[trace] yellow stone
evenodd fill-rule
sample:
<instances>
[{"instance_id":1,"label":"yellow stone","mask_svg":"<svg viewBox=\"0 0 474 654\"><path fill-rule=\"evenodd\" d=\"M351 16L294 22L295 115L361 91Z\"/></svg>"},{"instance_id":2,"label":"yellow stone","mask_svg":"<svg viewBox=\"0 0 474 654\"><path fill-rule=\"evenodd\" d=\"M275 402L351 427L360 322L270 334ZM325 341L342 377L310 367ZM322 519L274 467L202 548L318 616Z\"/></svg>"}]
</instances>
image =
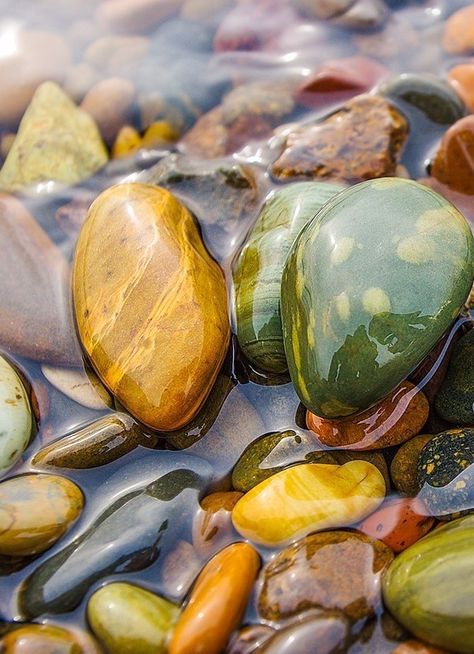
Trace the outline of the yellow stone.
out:
<instances>
[{"instance_id":1,"label":"yellow stone","mask_svg":"<svg viewBox=\"0 0 474 654\"><path fill-rule=\"evenodd\" d=\"M138 131L134 128L128 125L124 125L120 130L116 137L115 141L112 148L112 158L114 159L127 157L136 153L142 146L142 140Z\"/></svg>"},{"instance_id":2,"label":"yellow stone","mask_svg":"<svg viewBox=\"0 0 474 654\"><path fill-rule=\"evenodd\" d=\"M288 468L270 477L253 488L238 501L233 510L232 517L234 526L241 535L256 543L267 546L283 546L298 538L319 530L343 527L359 521L374 511L384 499L386 490L385 482L381 473L373 464L362 460L353 460L342 465L316 464L304 464Z\"/></svg>"},{"instance_id":3,"label":"yellow stone","mask_svg":"<svg viewBox=\"0 0 474 654\"><path fill-rule=\"evenodd\" d=\"M207 253L191 214L172 194L161 188L139 183L128 183L109 188L100 195L90 208L77 242L73 279L74 304L79 334L84 348L103 382L127 410L141 422L158 431L174 431L189 422L198 412L208 395L224 359L230 336L226 289L223 272Z\"/></svg>"}]
</instances>

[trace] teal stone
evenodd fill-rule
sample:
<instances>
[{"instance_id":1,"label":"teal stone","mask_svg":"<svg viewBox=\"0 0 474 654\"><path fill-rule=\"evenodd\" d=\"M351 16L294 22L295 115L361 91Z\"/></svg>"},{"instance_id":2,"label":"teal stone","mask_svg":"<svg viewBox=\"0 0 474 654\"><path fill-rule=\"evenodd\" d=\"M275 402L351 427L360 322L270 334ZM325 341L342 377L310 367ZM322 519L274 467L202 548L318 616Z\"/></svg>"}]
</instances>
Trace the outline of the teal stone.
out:
<instances>
[{"instance_id":1,"label":"teal stone","mask_svg":"<svg viewBox=\"0 0 474 654\"><path fill-rule=\"evenodd\" d=\"M237 327L237 337L241 348L248 359L259 368L272 373L284 373L287 369L284 348L280 312L280 292L282 272L289 249L301 229L333 195L345 188L339 185L317 182L305 182L288 185L277 191L267 201L261 211L235 266L233 276L235 291L235 308Z\"/></svg>"},{"instance_id":2,"label":"teal stone","mask_svg":"<svg viewBox=\"0 0 474 654\"><path fill-rule=\"evenodd\" d=\"M303 404L314 413L325 418L340 418L366 409L392 391L428 354L455 318L469 294L473 278L473 236L463 216L452 204L432 190L410 180L395 178L385 178L363 182L344 191L328 202L315 218L303 228L289 252L282 279L281 304L285 350L291 378Z\"/></svg>"},{"instance_id":3,"label":"teal stone","mask_svg":"<svg viewBox=\"0 0 474 654\"><path fill-rule=\"evenodd\" d=\"M445 648L450 651L469 654L474 651L474 586L472 582L472 572L474 556L474 516L470 515L449 523L433 531L397 556L390 566L383 580L383 592L385 604L394 617L414 635L436 646Z\"/></svg>"},{"instance_id":4,"label":"teal stone","mask_svg":"<svg viewBox=\"0 0 474 654\"><path fill-rule=\"evenodd\" d=\"M438 414L446 421L459 425L474 425L474 329L467 333L455 345L446 376L439 390L435 400L435 407Z\"/></svg>"}]
</instances>

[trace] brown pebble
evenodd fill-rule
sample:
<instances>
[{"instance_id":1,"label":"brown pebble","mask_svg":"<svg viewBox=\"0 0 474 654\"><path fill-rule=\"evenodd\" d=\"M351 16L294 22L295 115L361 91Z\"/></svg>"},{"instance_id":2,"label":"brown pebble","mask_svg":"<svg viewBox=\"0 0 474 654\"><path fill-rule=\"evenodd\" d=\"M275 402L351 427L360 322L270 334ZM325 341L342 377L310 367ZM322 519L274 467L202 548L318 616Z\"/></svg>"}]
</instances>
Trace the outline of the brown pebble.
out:
<instances>
[{"instance_id":1,"label":"brown pebble","mask_svg":"<svg viewBox=\"0 0 474 654\"><path fill-rule=\"evenodd\" d=\"M100 24L109 29L116 32L122 32L127 34L146 33L154 30L157 25L171 16L179 10L183 0L132 0L108 0L100 4L96 12L96 18Z\"/></svg>"},{"instance_id":2,"label":"brown pebble","mask_svg":"<svg viewBox=\"0 0 474 654\"><path fill-rule=\"evenodd\" d=\"M420 489L418 481L418 476L417 469L420 453L426 443L428 443L434 436L434 434L419 434L402 445L393 458L390 468L390 472L393 484L398 491L409 496L416 496Z\"/></svg>"},{"instance_id":3,"label":"brown pebble","mask_svg":"<svg viewBox=\"0 0 474 654\"><path fill-rule=\"evenodd\" d=\"M431 175L439 181L455 191L469 195L474 195L474 115L470 115L459 120L447 130L442 139L431 168Z\"/></svg>"},{"instance_id":4,"label":"brown pebble","mask_svg":"<svg viewBox=\"0 0 474 654\"><path fill-rule=\"evenodd\" d=\"M112 143L120 129L127 121L130 115L135 95L135 89L133 84L128 80L120 78L109 78L98 83L92 87L84 98L81 104L81 108L88 112L94 119L100 131L102 136L107 143Z\"/></svg>"},{"instance_id":5,"label":"brown pebble","mask_svg":"<svg viewBox=\"0 0 474 654\"><path fill-rule=\"evenodd\" d=\"M446 22L442 42L444 50L450 54L457 55L464 55L474 53L474 3L460 9L450 16Z\"/></svg>"}]
</instances>

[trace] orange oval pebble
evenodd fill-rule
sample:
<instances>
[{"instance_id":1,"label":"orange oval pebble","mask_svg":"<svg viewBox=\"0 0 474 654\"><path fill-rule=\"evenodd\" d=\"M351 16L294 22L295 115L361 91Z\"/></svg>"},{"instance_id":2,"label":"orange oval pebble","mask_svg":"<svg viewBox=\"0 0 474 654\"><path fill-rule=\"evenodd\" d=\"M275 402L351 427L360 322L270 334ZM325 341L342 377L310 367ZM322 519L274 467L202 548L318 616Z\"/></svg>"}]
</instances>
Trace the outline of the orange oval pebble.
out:
<instances>
[{"instance_id":1,"label":"orange oval pebble","mask_svg":"<svg viewBox=\"0 0 474 654\"><path fill-rule=\"evenodd\" d=\"M422 643L421 641L409 640L397 646L392 652L392 654L448 654L446 650Z\"/></svg>"},{"instance_id":2,"label":"orange oval pebble","mask_svg":"<svg viewBox=\"0 0 474 654\"><path fill-rule=\"evenodd\" d=\"M208 558L220 549L233 540L232 538L233 528L231 517L232 510L237 502L243 496L243 492L218 492L212 493L202 499L200 503L202 510L197 513L193 522L192 535L193 533L193 544L196 551L204 557Z\"/></svg>"},{"instance_id":3,"label":"orange oval pebble","mask_svg":"<svg viewBox=\"0 0 474 654\"><path fill-rule=\"evenodd\" d=\"M422 502L416 498L397 498L387 500L384 504L361 523L358 528L361 532L384 543L395 552L400 552L413 544L425 535L432 527L435 521L432 517L426 515Z\"/></svg>"},{"instance_id":4,"label":"orange oval pebble","mask_svg":"<svg viewBox=\"0 0 474 654\"><path fill-rule=\"evenodd\" d=\"M464 101L468 109L472 113L474 113L474 62L457 65L449 71L448 80L456 91Z\"/></svg>"},{"instance_id":5,"label":"orange oval pebble","mask_svg":"<svg viewBox=\"0 0 474 654\"><path fill-rule=\"evenodd\" d=\"M238 625L244 612L257 575L260 564L259 556L255 549L246 543L237 543L227 547L212 558L202 570L193 588L187 605L177 623L169 645L169 654L218 654L224 649L231 634Z\"/></svg>"},{"instance_id":6,"label":"orange oval pebble","mask_svg":"<svg viewBox=\"0 0 474 654\"><path fill-rule=\"evenodd\" d=\"M429 405L425 395L410 382L404 381L392 393L368 409L356 415L337 420L333 420L322 418L308 411L307 416L307 425L317 436L322 444L332 447L339 447L351 446L351 449L366 450L382 448L401 444L420 432L428 417Z\"/></svg>"},{"instance_id":7,"label":"orange oval pebble","mask_svg":"<svg viewBox=\"0 0 474 654\"><path fill-rule=\"evenodd\" d=\"M474 4L470 4L452 14L446 22L442 41L445 51L451 54L469 54L474 52Z\"/></svg>"}]
</instances>

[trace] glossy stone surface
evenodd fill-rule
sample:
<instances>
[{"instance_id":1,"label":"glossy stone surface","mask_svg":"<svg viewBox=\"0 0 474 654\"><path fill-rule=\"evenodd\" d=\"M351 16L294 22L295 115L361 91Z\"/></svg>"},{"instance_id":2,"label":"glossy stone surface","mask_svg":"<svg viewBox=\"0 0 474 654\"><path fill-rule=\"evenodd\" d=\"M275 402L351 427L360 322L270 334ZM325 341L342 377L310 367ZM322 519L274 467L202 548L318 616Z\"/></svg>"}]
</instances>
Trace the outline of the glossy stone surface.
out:
<instances>
[{"instance_id":1,"label":"glossy stone surface","mask_svg":"<svg viewBox=\"0 0 474 654\"><path fill-rule=\"evenodd\" d=\"M166 654L167 650L166 644L173 626L179 616L179 610L177 606L157 595L139 587L128 583L117 582L108 584L95 592L91 597L87 606L87 618L92 630L107 651L116 654Z\"/></svg>"},{"instance_id":2,"label":"glossy stone surface","mask_svg":"<svg viewBox=\"0 0 474 654\"><path fill-rule=\"evenodd\" d=\"M435 521L432 517L426 515L426 508L418 498L390 498L378 509L363 521L358 527L361 532L371 537L382 541L396 553L403 551L428 533L433 526Z\"/></svg>"},{"instance_id":3,"label":"glossy stone surface","mask_svg":"<svg viewBox=\"0 0 474 654\"><path fill-rule=\"evenodd\" d=\"M435 530L398 556L390 567L383 583L384 600L388 608L398 621L417 637L435 645L455 652L470 653L474 648L474 634L472 627L474 616L474 598L472 584L466 582L471 576L474 547L474 516L467 516Z\"/></svg>"},{"instance_id":4,"label":"glossy stone surface","mask_svg":"<svg viewBox=\"0 0 474 654\"><path fill-rule=\"evenodd\" d=\"M451 519L474 510L474 429L466 427L462 429L453 429L437 434L422 448L418 462L418 480L420 491L418 496L423 499L429 514L434 515L442 519Z\"/></svg>"},{"instance_id":5,"label":"glossy stone surface","mask_svg":"<svg viewBox=\"0 0 474 654\"><path fill-rule=\"evenodd\" d=\"M199 575L193 588L188 602L178 620L169 644L169 654L194 654L197 650L208 654L219 654L225 647L232 632L238 625L244 612L260 566L259 554L248 543L236 543L222 550L208 562Z\"/></svg>"},{"instance_id":6,"label":"glossy stone surface","mask_svg":"<svg viewBox=\"0 0 474 654\"><path fill-rule=\"evenodd\" d=\"M113 399L93 371L87 370L61 368L43 364L41 370L49 383L69 398L88 408L96 410L104 410L106 407L113 408Z\"/></svg>"},{"instance_id":7,"label":"glossy stone surface","mask_svg":"<svg viewBox=\"0 0 474 654\"><path fill-rule=\"evenodd\" d=\"M0 472L4 472L13 466L22 455L30 440L34 426L31 407L27 392L23 383L17 373L4 357L0 356Z\"/></svg>"},{"instance_id":8,"label":"glossy stone surface","mask_svg":"<svg viewBox=\"0 0 474 654\"><path fill-rule=\"evenodd\" d=\"M308 223L295 242L288 257L283 274L281 304L285 348L291 377L301 401L312 412L324 418L341 418L366 409L392 391L417 366L445 332L468 296L473 280L473 238L465 219L448 201L432 191L410 180L391 178L365 182L344 191L322 209L317 218Z\"/></svg>"},{"instance_id":9,"label":"glossy stone surface","mask_svg":"<svg viewBox=\"0 0 474 654\"><path fill-rule=\"evenodd\" d=\"M0 241L3 245L0 260L0 302L2 309L0 313L0 341L3 347L26 357L59 365L76 364L80 359L79 349L76 343L72 312L70 307L69 270L65 257L33 217L17 199L10 195L0 194Z\"/></svg>"},{"instance_id":10,"label":"glossy stone surface","mask_svg":"<svg viewBox=\"0 0 474 654\"><path fill-rule=\"evenodd\" d=\"M8 654L102 654L102 650L92 638L84 633L79 634L51 624L31 624L22 626L6 634L1 640L2 652Z\"/></svg>"},{"instance_id":11,"label":"glossy stone surface","mask_svg":"<svg viewBox=\"0 0 474 654\"><path fill-rule=\"evenodd\" d=\"M345 526L361 520L377 508L385 496L386 489L383 477L379 470L369 462L353 460L340 466L325 464L303 464L286 469L274 475L251 489L234 507L232 515L233 524L239 533L253 542L268 546L284 545L298 537L304 536L313 531Z\"/></svg>"},{"instance_id":12,"label":"glossy stone surface","mask_svg":"<svg viewBox=\"0 0 474 654\"><path fill-rule=\"evenodd\" d=\"M309 652L317 645L317 654L330 654L346 650L348 635L348 623L340 616L321 615L303 618L304 619L298 620L277 632L259 651L263 654L291 654Z\"/></svg>"},{"instance_id":13,"label":"glossy stone surface","mask_svg":"<svg viewBox=\"0 0 474 654\"><path fill-rule=\"evenodd\" d=\"M183 457L193 468L193 472L183 464L177 469L176 460L171 461L164 452L160 452L160 461L150 454L154 474L151 483L136 485L134 489L114 500L105 510L97 511L93 520L71 543L38 566L22 586L19 603L21 612L30 617L36 617L46 612L63 613L71 610L77 606L93 582L113 573L141 570L151 565L176 539L176 533L180 525L191 517L197 509L197 497L210 478L210 468L194 457ZM129 473L124 465L120 471L122 479ZM151 477L149 469L144 478ZM179 524L172 516L179 516Z\"/></svg>"},{"instance_id":14,"label":"glossy stone surface","mask_svg":"<svg viewBox=\"0 0 474 654\"><path fill-rule=\"evenodd\" d=\"M240 492L236 492L229 491L225 492L216 492L205 496L200 502L201 510L194 516L192 531L194 548L201 557L208 558L214 554L220 549L231 542L235 536L232 525L231 513L236 503L244 495Z\"/></svg>"},{"instance_id":15,"label":"glossy stone surface","mask_svg":"<svg viewBox=\"0 0 474 654\"><path fill-rule=\"evenodd\" d=\"M469 4L451 15L445 24L442 45L447 53L455 55L468 55L474 53L474 8L473 4Z\"/></svg>"},{"instance_id":16,"label":"glossy stone surface","mask_svg":"<svg viewBox=\"0 0 474 654\"><path fill-rule=\"evenodd\" d=\"M327 420L307 411L307 426L314 432L321 443L331 447L349 447L363 450L378 449L401 444L420 432L428 417L429 411L429 404L424 394L412 384L405 381L386 397L362 413L340 420Z\"/></svg>"},{"instance_id":17,"label":"glossy stone surface","mask_svg":"<svg viewBox=\"0 0 474 654\"><path fill-rule=\"evenodd\" d=\"M252 654L258 650L265 642L269 640L275 632L275 630L267 625L259 624L250 624L238 630L234 635L226 650L227 654Z\"/></svg>"},{"instance_id":18,"label":"glossy stone surface","mask_svg":"<svg viewBox=\"0 0 474 654\"><path fill-rule=\"evenodd\" d=\"M238 341L244 353L252 363L266 371L278 373L287 371L287 366L283 343L280 310L280 293L283 268L289 250L300 230L334 194L342 190L343 186L313 182L289 185L276 191L266 202L260 213L243 249L236 262L233 273Z\"/></svg>"},{"instance_id":19,"label":"glossy stone surface","mask_svg":"<svg viewBox=\"0 0 474 654\"><path fill-rule=\"evenodd\" d=\"M419 434L402 445L397 451L390 465L390 474L394 485L397 490L402 493L411 496L415 496L420 489L418 477L418 463L421 451L426 444L433 438L434 434Z\"/></svg>"},{"instance_id":20,"label":"glossy stone surface","mask_svg":"<svg viewBox=\"0 0 474 654\"><path fill-rule=\"evenodd\" d=\"M88 114L77 108L59 86L52 82L45 82L37 90L23 117L15 140L4 164L0 171L0 189L7 192L18 191L33 185L54 181L66 184L75 184L90 176L107 163L108 155L97 128L93 120Z\"/></svg>"},{"instance_id":21,"label":"glossy stone surface","mask_svg":"<svg viewBox=\"0 0 474 654\"><path fill-rule=\"evenodd\" d=\"M84 427L49 444L38 451L32 461L33 465L41 467L48 466L61 468L80 469L94 468L112 462L130 452L140 445L151 447L156 443L156 437L144 435L137 424L129 415L122 413L117 413L105 416Z\"/></svg>"},{"instance_id":22,"label":"glossy stone surface","mask_svg":"<svg viewBox=\"0 0 474 654\"><path fill-rule=\"evenodd\" d=\"M362 534L340 531L331 531L323 533L310 535L277 554L264 568L261 575L263 582L258 598L258 609L261 617L267 620L281 620L311 608L342 611L350 620L355 621L372 615L381 604L381 577L393 559L393 554L387 546Z\"/></svg>"},{"instance_id":23,"label":"glossy stone surface","mask_svg":"<svg viewBox=\"0 0 474 654\"><path fill-rule=\"evenodd\" d=\"M28 556L38 554L46 550L62 537L81 513L84 502L83 494L77 485L63 477L44 474L28 474L8 479L0 484L0 554L8 556Z\"/></svg>"},{"instance_id":24,"label":"glossy stone surface","mask_svg":"<svg viewBox=\"0 0 474 654\"><path fill-rule=\"evenodd\" d=\"M469 195L474 195L474 183L472 173L474 163L474 116L470 115L456 122L443 136L431 167L431 175L437 180L455 191Z\"/></svg>"},{"instance_id":25,"label":"glossy stone surface","mask_svg":"<svg viewBox=\"0 0 474 654\"><path fill-rule=\"evenodd\" d=\"M459 425L474 426L474 368L470 363L474 358L474 330L470 330L455 345L445 379L436 397L435 406L437 413L446 421Z\"/></svg>"},{"instance_id":26,"label":"glossy stone surface","mask_svg":"<svg viewBox=\"0 0 474 654\"><path fill-rule=\"evenodd\" d=\"M138 420L156 430L174 430L189 422L200 409L211 389L223 361L229 340L226 289L222 272L206 251L190 213L168 191L143 184L131 183L113 187L103 192L92 205L79 237L75 255L73 287L77 323L82 343L104 383L119 400Z\"/></svg>"}]
</instances>

